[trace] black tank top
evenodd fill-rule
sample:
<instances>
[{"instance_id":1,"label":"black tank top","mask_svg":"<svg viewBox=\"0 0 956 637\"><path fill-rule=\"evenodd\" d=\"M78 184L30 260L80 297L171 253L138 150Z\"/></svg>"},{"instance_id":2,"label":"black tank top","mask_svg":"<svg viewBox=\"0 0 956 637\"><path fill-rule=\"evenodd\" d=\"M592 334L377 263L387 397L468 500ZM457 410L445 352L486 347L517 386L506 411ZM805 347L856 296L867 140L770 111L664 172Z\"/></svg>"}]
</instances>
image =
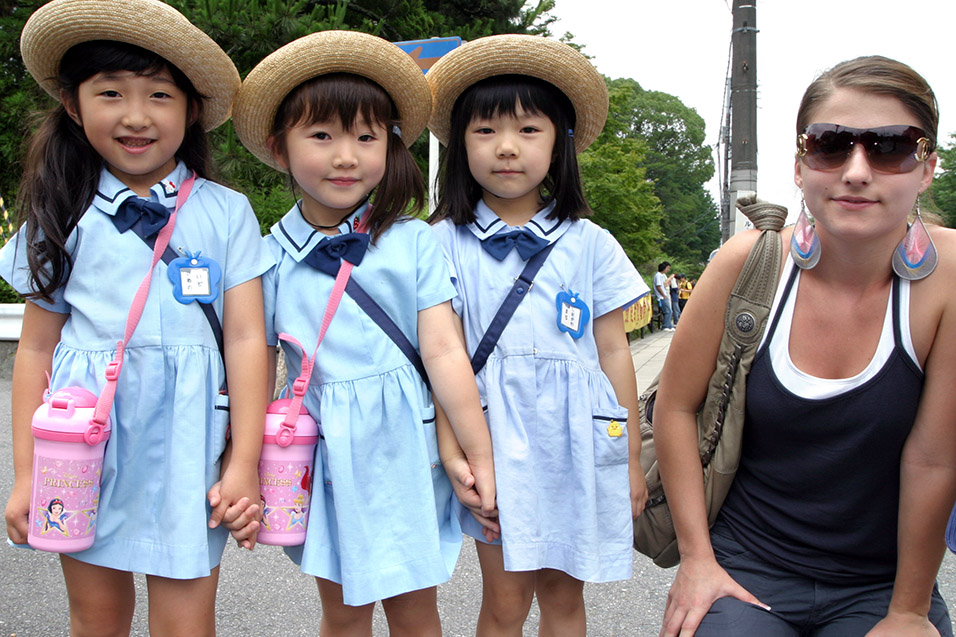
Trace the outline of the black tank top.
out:
<instances>
[{"instance_id":1,"label":"black tank top","mask_svg":"<svg viewBox=\"0 0 956 637\"><path fill-rule=\"evenodd\" d=\"M740 466L720 517L743 546L764 560L808 577L832 583L893 579L896 569L901 450L914 422L923 382L923 373L903 348L900 330L900 281L894 276L892 294L894 349L880 371L865 383L830 399L807 399L788 392L775 375L768 350L787 297L792 291L798 269L794 267L764 342L753 363L747 380L746 415Z\"/></svg>"}]
</instances>

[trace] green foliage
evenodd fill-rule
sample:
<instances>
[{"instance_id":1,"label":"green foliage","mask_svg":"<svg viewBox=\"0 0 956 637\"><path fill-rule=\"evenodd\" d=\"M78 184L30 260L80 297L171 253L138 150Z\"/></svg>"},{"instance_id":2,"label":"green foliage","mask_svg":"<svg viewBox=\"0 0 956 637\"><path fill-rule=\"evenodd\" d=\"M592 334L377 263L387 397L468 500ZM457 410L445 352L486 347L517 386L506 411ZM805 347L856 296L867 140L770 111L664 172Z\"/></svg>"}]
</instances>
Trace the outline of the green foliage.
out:
<instances>
[{"instance_id":1,"label":"green foliage","mask_svg":"<svg viewBox=\"0 0 956 637\"><path fill-rule=\"evenodd\" d=\"M39 0L31 1L6 1L0 2L0 196L4 197L8 207L12 205L17 191L21 170L20 160L24 151L24 141L29 135L31 113L54 104L32 79L22 64L19 51L19 37L23 26L31 13L44 2Z\"/></svg>"},{"instance_id":2,"label":"green foliage","mask_svg":"<svg viewBox=\"0 0 956 637\"><path fill-rule=\"evenodd\" d=\"M705 122L695 110L686 106L676 97L665 93L645 90L634 79L616 79L608 82L611 104L608 123L602 136L640 139L646 143L646 153L641 163L661 205L659 254L667 254L670 260L681 259L691 263L704 263L711 250L718 246L720 234L718 208L704 186L715 172L710 147L705 144Z\"/></svg>"},{"instance_id":3,"label":"green foliage","mask_svg":"<svg viewBox=\"0 0 956 637\"><path fill-rule=\"evenodd\" d=\"M647 144L641 140L608 136L603 136L584 153L579 156L579 160L586 198L595 212L592 220L610 231L621 244L632 263L640 267L654 258L658 253L657 242L661 236L660 225L661 210L659 201L653 192L653 185L645 179L645 169L640 165L645 155Z\"/></svg>"},{"instance_id":4,"label":"green foliage","mask_svg":"<svg viewBox=\"0 0 956 637\"><path fill-rule=\"evenodd\" d=\"M946 146L938 146L937 151L939 156L941 171L936 176L930 188L930 194L935 205L946 226L952 228L956 227L956 133L951 138L950 144Z\"/></svg>"}]
</instances>

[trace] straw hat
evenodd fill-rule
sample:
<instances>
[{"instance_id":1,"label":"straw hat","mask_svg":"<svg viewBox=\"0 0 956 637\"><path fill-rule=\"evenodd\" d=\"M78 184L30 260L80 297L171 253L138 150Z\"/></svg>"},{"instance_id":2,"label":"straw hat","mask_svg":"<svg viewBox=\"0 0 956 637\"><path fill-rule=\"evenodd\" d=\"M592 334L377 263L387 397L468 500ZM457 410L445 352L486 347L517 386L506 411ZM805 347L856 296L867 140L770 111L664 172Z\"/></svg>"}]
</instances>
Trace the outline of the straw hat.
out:
<instances>
[{"instance_id":1,"label":"straw hat","mask_svg":"<svg viewBox=\"0 0 956 637\"><path fill-rule=\"evenodd\" d=\"M172 7L158 0L54 0L38 8L28 20L21 35L21 54L26 68L47 93L59 101L58 71L61 59L69 48L80 43L95 40L117 41L135 45L156 53L180 69L190 80L199 93L209 98L204 101L201 123L206 130L212 130L228 119L232 102L240 84L240 77L232 61L213 40Z\"/></svg>"},{"instance_id":2,"label":"straw hat","mask_svg":"<svg viewBox=\"0 0 956 637\"><path fill-rule=\"evenodd\" d=\"M409 55L393 44L381 38L357 31L323 31L302 37L280 48L268 56L251 71L244 81L235 105L234 126L241 141L257 158L278 170L283 170L275 162L267 144L279 106L288 94L301 83L318 76L338 72L355 74L369 79L382 87L395 103L401 123L402 138L407 147L411 145L425 128L431 105L431 95L421 70Z\"/></svg>"},{"instance_id":3,"label":"straw hat","mask_svg":"<svg viewBox=\"0 0 956 637\"><path fill-rule=\"evenodd\" d=\"M603 78L586 58L571 47L557 41L537 36L511 34L485 37L472 41L446 54L431 68L426 76L434 97L429 129L443 144L448 145L452 109L459 96L470 86L489 77L509 74L528 75L551 83L569 98L575 110L576 124L574 132L575 146L579 153L587 148L602 131L608 112L608 92Z\"/></svg>"}]
</instances>

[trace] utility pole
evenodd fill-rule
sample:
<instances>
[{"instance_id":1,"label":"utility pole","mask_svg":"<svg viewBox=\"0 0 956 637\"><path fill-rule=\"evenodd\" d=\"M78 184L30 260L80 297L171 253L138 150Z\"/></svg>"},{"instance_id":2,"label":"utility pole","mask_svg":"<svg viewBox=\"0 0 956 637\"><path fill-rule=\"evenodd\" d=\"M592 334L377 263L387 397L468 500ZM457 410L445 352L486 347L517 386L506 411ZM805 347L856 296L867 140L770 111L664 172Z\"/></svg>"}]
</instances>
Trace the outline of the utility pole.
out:
<instances>
[{"instance_id":1,"label":"utility pole","mask_svg":"<svg viewBox=\"0 0 956 637\"><path fill-rule=\"evenodd\" d=\"M722 211L722 242L744 229L745 218L736 209L735 203L739 197L755 193L757 189L757 155L756 110L757 71L756 58L756 13L755 0L734 0L733 11L731 92L731 123L729 189L726 209Z\"/></svg>"}]
</instances>

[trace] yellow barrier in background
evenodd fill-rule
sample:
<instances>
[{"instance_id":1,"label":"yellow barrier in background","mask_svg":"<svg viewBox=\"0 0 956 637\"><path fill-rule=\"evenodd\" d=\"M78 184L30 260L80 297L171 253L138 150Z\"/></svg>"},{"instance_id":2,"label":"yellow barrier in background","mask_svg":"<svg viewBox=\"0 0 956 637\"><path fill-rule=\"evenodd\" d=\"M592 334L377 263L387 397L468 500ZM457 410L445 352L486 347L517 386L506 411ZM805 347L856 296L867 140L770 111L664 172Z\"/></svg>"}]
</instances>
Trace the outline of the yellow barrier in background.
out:
<instances>
[{"instance_id":1,"label":"yellow barrier in background","mask_svg":"<svg viewBox=\"0 0 956 637\"><path fill-rule=\"evenodd\" d=\"M630 332L642 328L650 323L652 316L652 299L649 293L639 298L636 302L624 309L625 332Z\"/></svg>"}]
</instances>

